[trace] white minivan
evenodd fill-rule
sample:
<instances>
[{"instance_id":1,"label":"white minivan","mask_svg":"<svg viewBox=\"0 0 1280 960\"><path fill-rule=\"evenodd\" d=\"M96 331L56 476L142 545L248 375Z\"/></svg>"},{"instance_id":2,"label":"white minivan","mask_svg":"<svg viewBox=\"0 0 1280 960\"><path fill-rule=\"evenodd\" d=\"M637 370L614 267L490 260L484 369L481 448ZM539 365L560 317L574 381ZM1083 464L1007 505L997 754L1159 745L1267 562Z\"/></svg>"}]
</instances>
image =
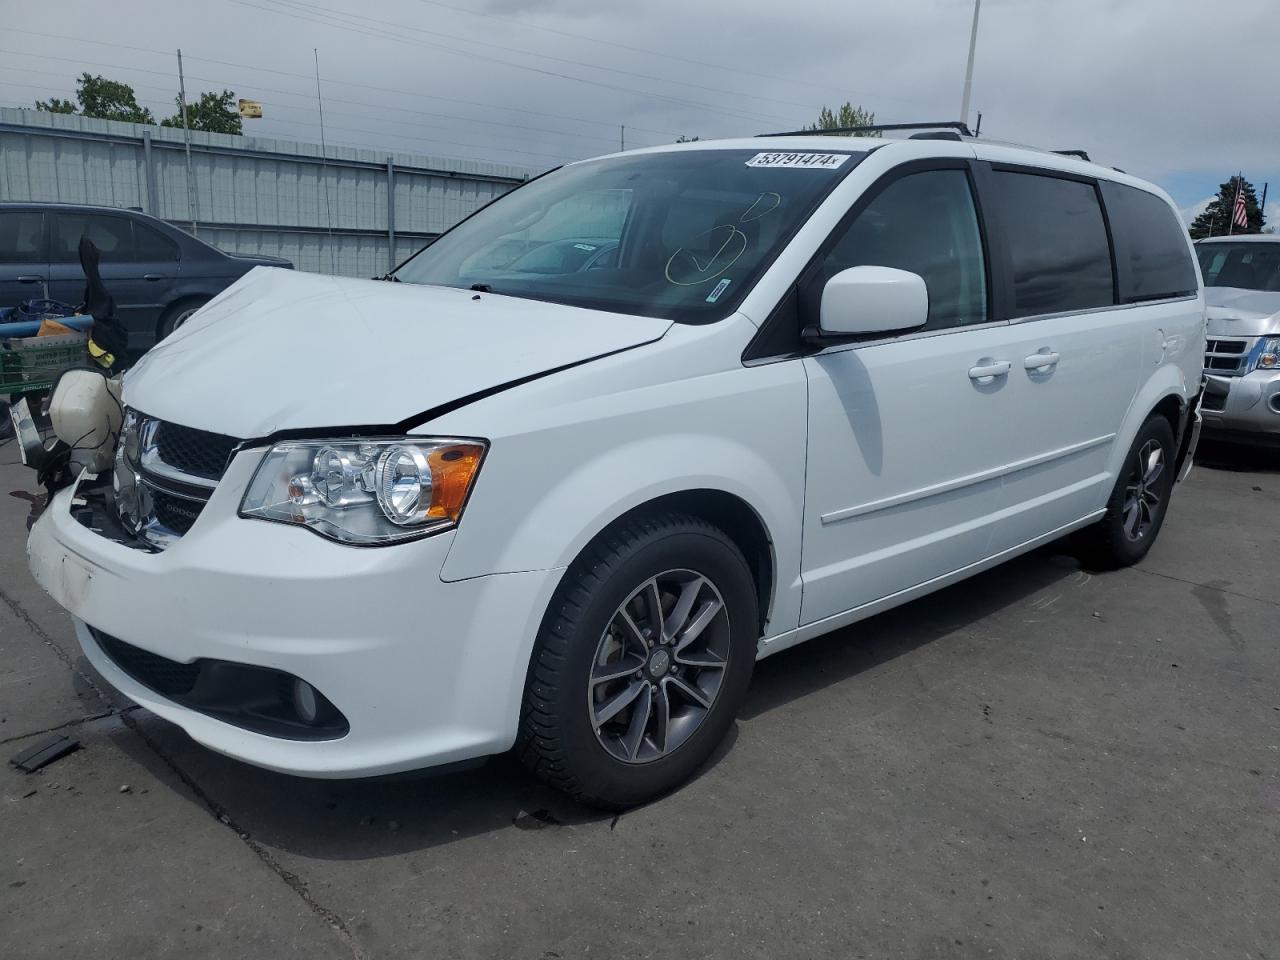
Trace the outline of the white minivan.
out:
<instances>
[{"instance_id":1,"label":"white minivan","mask_svg":"<svg viewBox=\"0 0 1280 960\"><path fill-rule=\"evenodd\" d=\"M1096 566L1133 564L1150 548L1194 443L1205 338L1205 300L1191 244L1168 197L1144 181L1071 157L940 133L909 139L806 136L705 142L641 150L570 164L519 187L459 224L379 283L260 268L223 293L141 360L124 381L125 420L111 470L85 474L56 496L29 536L30 569L71 615L88 661L121 692L214 749L266 768L314 777L361 777L474 759L514 748L538 775L586 802L619 808L658 796L691 776L724 736L745 697L755 660L962 579L1068 533Z\"/></svg>"}]
</instances>

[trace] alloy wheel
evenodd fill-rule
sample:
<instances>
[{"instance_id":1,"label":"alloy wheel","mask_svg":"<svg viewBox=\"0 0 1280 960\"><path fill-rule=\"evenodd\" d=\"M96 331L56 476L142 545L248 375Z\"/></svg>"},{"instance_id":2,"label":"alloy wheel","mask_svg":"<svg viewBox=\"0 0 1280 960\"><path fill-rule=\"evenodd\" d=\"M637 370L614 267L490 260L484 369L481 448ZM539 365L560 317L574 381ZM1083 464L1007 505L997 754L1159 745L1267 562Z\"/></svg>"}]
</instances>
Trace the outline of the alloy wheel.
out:
<instances>
[{"instance_id":1,"label":"alloy wheel","mask_svg":"<svg viewBox=\"0 0 1280 960\"><path fill-rule=\"evenodd\" d=\"M690 569L669 570L646 580L616 609L602 636L593 659L588 692L589 720L599 742L614 758L630 764L650 762L670 754L688 740L709 715L724 678L730 654L730 628L727 608L718 588L707 577Z\"/></svg>"},{"instance_id":2,"label":"alloy wheel","mask_svg":"<svg viewBox=\"0 0 1280 960\"><path fill-rule=\"evenodd\" d=\"M1122 518L1122 526L1126 536L1131 541L1139 541L1146 537L1153 527L1162 503L1160 489L1165 468L1165 452L1158 440L1151 439L1139 451L1125 489Z\"/></svg>"}]
</instances>

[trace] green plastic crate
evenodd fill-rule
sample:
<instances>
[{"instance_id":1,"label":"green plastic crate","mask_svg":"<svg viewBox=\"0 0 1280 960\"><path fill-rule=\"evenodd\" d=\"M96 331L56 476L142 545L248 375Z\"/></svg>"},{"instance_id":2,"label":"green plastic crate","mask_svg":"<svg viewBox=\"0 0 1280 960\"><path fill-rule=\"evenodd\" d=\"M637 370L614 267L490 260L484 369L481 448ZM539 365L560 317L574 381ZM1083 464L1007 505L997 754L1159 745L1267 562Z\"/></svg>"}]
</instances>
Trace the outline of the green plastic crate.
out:
<instances>
[{"instance_id":1,"label":"green plastic crate","mask_svg":"<svg viewBox=\"0 0 1280 960\"><path fill-rule=\"evenodd\" d=\"M56 336L15 338L0 342L0 395L34 392L51 388L61 372L70 368L88 364L87 341L89 336L83 332Z\"/></svg>"}]
</instances>

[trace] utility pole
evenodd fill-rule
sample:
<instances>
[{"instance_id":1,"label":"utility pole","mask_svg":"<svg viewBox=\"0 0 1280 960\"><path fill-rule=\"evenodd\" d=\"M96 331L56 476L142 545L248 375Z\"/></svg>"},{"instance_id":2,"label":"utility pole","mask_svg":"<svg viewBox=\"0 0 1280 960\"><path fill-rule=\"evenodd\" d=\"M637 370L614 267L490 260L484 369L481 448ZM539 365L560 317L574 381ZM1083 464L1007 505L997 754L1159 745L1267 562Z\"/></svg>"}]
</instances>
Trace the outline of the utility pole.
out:
<instances>
[{"instance_id":1,"label":"utility pole","mask_svg":"<svg viewBox=\"0 0 1280 960\"><path fill-rule=\"evenodd\" d=\"M324 192L327 228L327 244L329 251L331 274L336 274L335 252L333 242L332 215L327 172L327 154L325 136L325 130L318 60L318 48L313 48L318 107L319 111L322 162L322 184Z\"/></svg>"},{"instance_id":2,"label":"utility pole","mask_svg":"<svg viewBox=\"0 0 1280 960\"><path fill-rule=\"evenodd\" d=\"M186 174L188 189L188 218L191 223L193 235L198 235L197 217L198 211L196 187L192 172L190 131L189 127L187 105L185 94L185 84L181 52L180 47L177 51L177 57L180 85L180 103L184 134L185 148Z\"/></svg>"},{"instance_id":3,"label":"utility pole","mask_svg":"<svg viewBox=\"0 0 1280 960\"><path fill-rule=\"evenodd\" d=\"M982 0L975 0L974 9L963 90L960 121L967 125L970 102L972 78L974 63L979 20L980 4Z\"/></svg>"},{"instance_id":4,"label":"utility pole","mask_svg":"<svg viewBox=\"0 0 1280 960\"><path fill-rule=\"evenodd\" d=\"M620 125L620 151L625 151L625 125Z\"/></svg>"}]
</instances>

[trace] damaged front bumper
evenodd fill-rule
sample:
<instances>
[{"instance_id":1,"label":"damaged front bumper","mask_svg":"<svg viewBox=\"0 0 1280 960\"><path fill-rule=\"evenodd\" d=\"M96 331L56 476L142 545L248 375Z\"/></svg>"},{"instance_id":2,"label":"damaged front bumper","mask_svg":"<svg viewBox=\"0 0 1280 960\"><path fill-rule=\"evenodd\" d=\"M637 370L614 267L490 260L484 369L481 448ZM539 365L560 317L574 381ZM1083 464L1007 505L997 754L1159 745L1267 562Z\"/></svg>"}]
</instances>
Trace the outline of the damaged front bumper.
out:
<instances>
[{"instance_id":1,"label":"damaged front bumper","mask_svg":"<svg viewBox=\"0 0 1280 960\"><path fill-rule=\"evenodd\" d=\"M1280 444L1280 370L1255 370L1245 375L1232 377L1206 376L1205 400L1203 408L1206 435L1216 438L1263 444Z\"/></svg>"},{"instance_id":2,"label":"damaged front bumper","mask_svg":"<svg viewBox=\"0 0 1280 960\"><path fill-rule=\"evenodd\" d=\"M222 753L277 771L319 777L360 777L455 762L507 750L514 740L529 651L558 573L539 571L446 582L439 577L453 533L377 549L352 548L325 540L304 529L240 518L236 507L261 452L238 453L190 531L162 552L142 547L115 524L102 487L87 476L56 494L32 530L28 545L30 569L41 586L72 615L84 654L106 680L135 702L180 726L194 739ZM282 697L294 679L310 684L341 717L322 729L301 730Z\"/></svg>"}]
</instances>

